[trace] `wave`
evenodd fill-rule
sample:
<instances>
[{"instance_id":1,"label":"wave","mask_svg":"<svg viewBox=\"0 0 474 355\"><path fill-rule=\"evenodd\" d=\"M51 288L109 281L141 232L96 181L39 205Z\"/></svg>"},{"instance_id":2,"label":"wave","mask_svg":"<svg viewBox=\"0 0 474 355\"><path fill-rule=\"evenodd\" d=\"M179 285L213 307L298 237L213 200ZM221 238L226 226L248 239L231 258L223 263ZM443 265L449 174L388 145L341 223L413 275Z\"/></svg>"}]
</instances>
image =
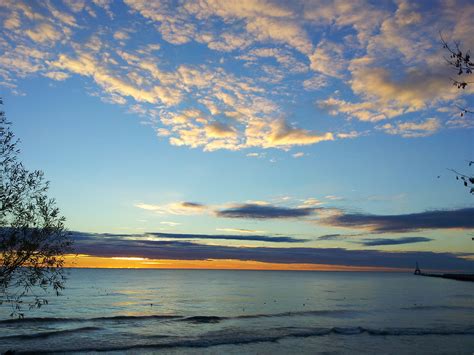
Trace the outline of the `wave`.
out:
<instances>
[{"instance_id":1,"label":"wave","mask_svg":"<svg viewBox=\"0 0 474 355\"><path fill-rule=\"evenodd\" d=\"M79 322L117 321L126 321L149 320L153 319L158 320L173 320L194 323L217 323L224 320L233 319L246 319L280 317L303 316L333 316L350 315L356 313L354 310L337 309L339 310L315 310L262 314L256 314L242 315L231 317L198 315L194 316L168 315L132 315L128 316L124 315L111 316L107 317L83 318L53 318L55 317L12 319L0 320L0 324L15 324L38 323L56 323Z\"/></svg>"},{"instance_id":2,"label":"wave","mask_svg":"<svg viewBox=\"0 0 474 355\"><path fill-rule=\"evenodd\" d=\"M173 315L145 315L129 316L120 315L116 316L103 317L87 318L62 318L46 317L20 318L12 319L0 320L0 324L14 324L37 323L57 323L80 322L112 321L143 320L152 319L156 319L167 320L172 319L183 318L183 316Z\"/></svg>"},{"instance_id":3,"label":"wave","mask_svg":"<svg viewBox=\"0 0 474 355\"><path fill-rule=\"evenodd\" d=\"M356 311L343 309L336 310L318 310L286 312L269 314L242 315L235 317L236 319L243 318L243 319L248 318L263 318L280 317L303 316L334 316L351 315L357 313Z\"/></svg>"},{"instance_id":4,"label":"wave","mask_svg":"<svg viewBox=\"0 0 474 355\"><path fill-rule=\"evenodd\" d=\"M190 317L183 318L178 321L182 321L194 323L217 323L221 321L222 320L228 319L227 317L211 316L192 316Z\"/></svg>"},{"instance_id":5,"label":"wave","mask_svg":"<svg viewBox=\"0 0 474 355\"><path fill-rule=\"evenodd\" d=\"M208 316L195 316L178 319L180 321L195 323L219 323L220 321L234 319L248 319L288 317L297 316L341 316L345 315L346 316L354 314L355 312L351 310L315 310L311 311L300 311L288 312L265 314L257 314L243 315L232 317Z\"/></svg>"},{"instance_id":6,"label":"wave","mask_svg":"<svg viewBox=\"0 0 474 355\"><path fill-rule=\"evenodd\" d=\"M82 328L69 329L44 332L35 333L31 334L16 335L0 337L0 340L26 340L51 337L51 336L55 336L69 334L73 334L85 332L100 330L104 328L94 327L80 327Z\"/></svg>"},{"instance_id":7,"label":"wave","mask_svg":"<svg viewBox=\"0 0 474 355\"><path fill-rule=\"evenodd\" d=\"M453 310L470 311L474 311L474 307L464 306L460 306L440 305L413 305L415 306L401 308L401 309L406 310Z\"/></svg>"},{"instance_id":8,"label":"wave","mask_svg":"<svg viewBox=\"0 0 474 355\"><path fill-rule=\"evenodd\" d=\"M325 336L333 334L337 336L351 336L363 334L371 336L421 336L434 335L441 336L464 335L474 335L474 326L463 329L419 328L386 328L376 329L360 327L305 328L290 327L274 328L262 331L235 331L230 332L222 331L210 332L198 337L188 338L180 338L170 337L174 340L158 343L152 342L141 344L118 345L114 347L99 347L101 346L40 351L36 351L33 353L76 352L93 352L116 351L125 351L135 349L147 349L192 348L206 348L221 345L239 345L266 342L276 342L285 338L300 338L320 336ZM151 336L146 339L150 340L158 338L155 336ZM157 336L161 341L167 336Z\"/></svg>"}]
</instances>

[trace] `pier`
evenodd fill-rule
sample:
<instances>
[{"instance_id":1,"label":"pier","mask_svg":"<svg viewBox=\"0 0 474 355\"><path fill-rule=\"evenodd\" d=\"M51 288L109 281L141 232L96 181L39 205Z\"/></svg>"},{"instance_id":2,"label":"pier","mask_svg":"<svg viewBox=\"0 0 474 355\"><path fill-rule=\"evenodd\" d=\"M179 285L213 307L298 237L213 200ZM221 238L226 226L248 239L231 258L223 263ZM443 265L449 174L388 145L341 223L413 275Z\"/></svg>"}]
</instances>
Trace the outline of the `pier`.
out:
<instances>
[{"instance_id":1,"label":"pier","mask_svg":"<svg viewBox=\"0 0 474 355\"><path fill-rule=\"evenodd\" d=\"M417 261L415 270L413 275L420 276L435 277L449 279L461 281L467 281L474 282L474 274L458 274L460 273L452 274L445 274L425 273L421 272Z\"/></svg>"}]
</instances>

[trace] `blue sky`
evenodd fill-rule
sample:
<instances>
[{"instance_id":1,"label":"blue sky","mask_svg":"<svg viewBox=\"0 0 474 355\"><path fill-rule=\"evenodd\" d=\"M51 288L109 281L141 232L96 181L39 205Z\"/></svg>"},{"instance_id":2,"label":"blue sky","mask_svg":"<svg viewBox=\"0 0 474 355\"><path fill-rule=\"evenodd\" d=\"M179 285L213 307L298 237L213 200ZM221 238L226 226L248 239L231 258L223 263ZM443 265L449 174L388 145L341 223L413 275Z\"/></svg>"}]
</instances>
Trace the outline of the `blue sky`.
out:
<instances>
[{"instance_id":1,"label":"blue sky","mask_svg":"<svg viewBox=\"0 0 474 355\"><path fill-rule=\"evenodd\" d=\"M197 1L60 1L1 1L0 92L16 135L21 139L22 159L29 168L44 170L70 230L92 233L131 234L141 238L148 233L283 236L309 240L296 245L311 248L344 248L348 250L415 251L460 253L472 250L472 197L446 168L469 172L466 161L474 158L473 116L460 116L457 106L472 107L473 85L461 91L451 85L452 69L445 63L439 32L447 39L461 41L463 48L473 48L474 5L468 1L437 1L422 3L403 1ZM221 246L277 246L266 240L201 239L200 243ZM387 215L411 227L403 231L381 217ZM295 243L278 242L278 246L293 248ZM243 214L224 213L237 209ZM425 217L430 223L416 222Z\"/></svg>"}]
</instances>

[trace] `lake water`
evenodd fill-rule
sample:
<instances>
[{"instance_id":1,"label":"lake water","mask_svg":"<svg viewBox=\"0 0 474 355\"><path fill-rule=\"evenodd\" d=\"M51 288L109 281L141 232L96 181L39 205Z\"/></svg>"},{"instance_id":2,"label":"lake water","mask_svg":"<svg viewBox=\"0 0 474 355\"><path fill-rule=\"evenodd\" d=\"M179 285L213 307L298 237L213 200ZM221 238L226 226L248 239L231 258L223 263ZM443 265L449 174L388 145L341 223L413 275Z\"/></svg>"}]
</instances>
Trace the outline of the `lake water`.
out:
<instances>
[{"instance_id":1,"label":"lake water","mask_svg":"<svg viewBox=\"0 0 474 355\"><path fill-rule=\"evenodd\" d=\"M50 304L40 309L27 312L24 320L9 319L10 308L4 306L0 307L0 352L12 349L21 352L83 352L106 351L123 354L148 353L195 353L227 354L256 353L260 354L317 353L401 353L426 354L449 353L472 354L474 350L474 283L417 276L406 273L243 271L104 269L74 269L70 271L67 288L61 297L50 297Z\"/></svg>"}]
</instances>

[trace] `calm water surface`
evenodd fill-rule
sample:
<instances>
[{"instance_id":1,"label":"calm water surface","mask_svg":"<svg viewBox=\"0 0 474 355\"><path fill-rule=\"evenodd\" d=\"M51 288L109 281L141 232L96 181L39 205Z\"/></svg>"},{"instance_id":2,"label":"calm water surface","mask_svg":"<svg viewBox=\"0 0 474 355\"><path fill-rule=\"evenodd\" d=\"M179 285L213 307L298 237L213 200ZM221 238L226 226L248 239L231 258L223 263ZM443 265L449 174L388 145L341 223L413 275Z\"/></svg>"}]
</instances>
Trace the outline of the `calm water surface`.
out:
<instances>
[{"instance_id":1,"label":"calm water surface","mask_svg":"<svg viewBox=\"0 0 474 355\"><path fill-rule=\"evenodd\" d=\"M51 298L48 307L26 313L28 318L22 321L9 319L10 308L4 306L0 307L0 352L12 349L21 352L85 352L106 351L123 354L148 353L236 353L394 353L432 354L439 353L473 354L474 350L474 283L415 276L400 273L317 272L249 271L167 270L101 269L71 269L65 295Z\"/></svg>"}]
</instances>

